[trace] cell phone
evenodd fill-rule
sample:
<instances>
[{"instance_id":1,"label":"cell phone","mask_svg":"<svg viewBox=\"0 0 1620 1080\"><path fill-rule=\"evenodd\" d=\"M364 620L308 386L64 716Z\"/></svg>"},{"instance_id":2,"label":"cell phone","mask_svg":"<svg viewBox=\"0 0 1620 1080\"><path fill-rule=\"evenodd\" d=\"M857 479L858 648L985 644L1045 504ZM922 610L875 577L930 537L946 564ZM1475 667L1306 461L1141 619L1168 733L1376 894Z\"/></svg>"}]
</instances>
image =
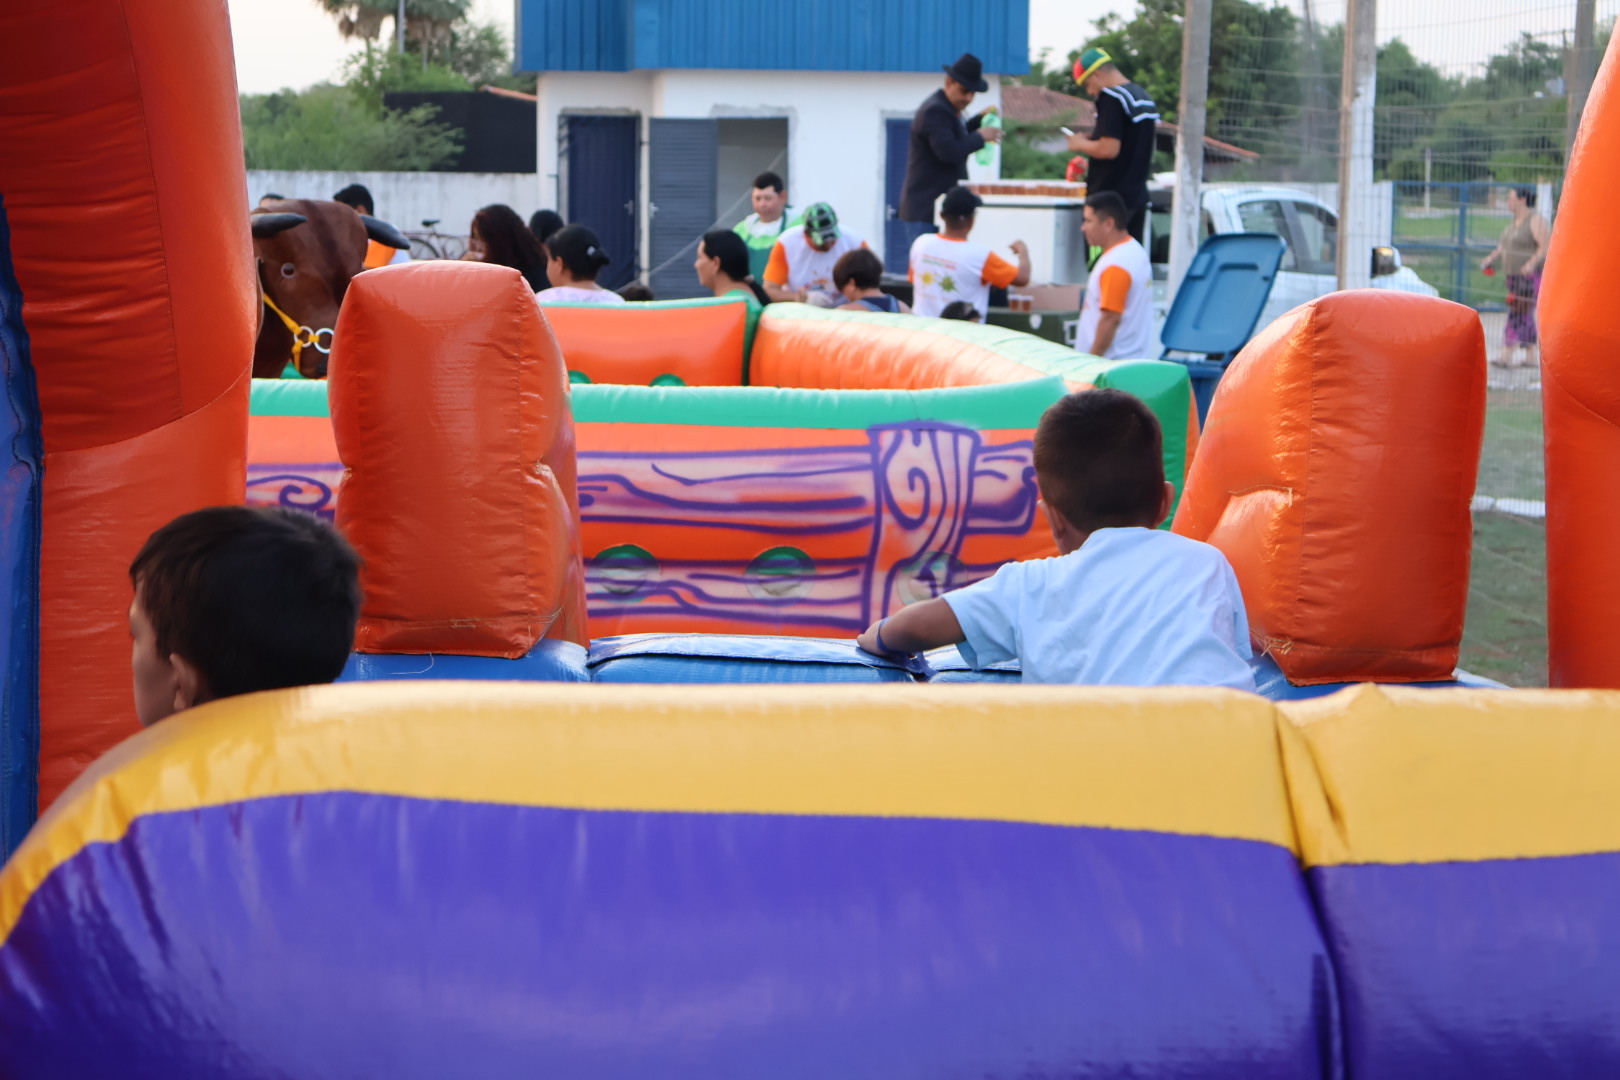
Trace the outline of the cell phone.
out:
<instances>
[{"instance_id":1,"label":"cell phone","mask_svg":"<svg viewBox=\"0 0 1620 1080\"><path fill-rule=\"evenodd\" d=\"M1074 131L1066 127L1060 127L1060 131L1067 136L1072 136L1075 134Z\"/></svg>"}]
</instances>

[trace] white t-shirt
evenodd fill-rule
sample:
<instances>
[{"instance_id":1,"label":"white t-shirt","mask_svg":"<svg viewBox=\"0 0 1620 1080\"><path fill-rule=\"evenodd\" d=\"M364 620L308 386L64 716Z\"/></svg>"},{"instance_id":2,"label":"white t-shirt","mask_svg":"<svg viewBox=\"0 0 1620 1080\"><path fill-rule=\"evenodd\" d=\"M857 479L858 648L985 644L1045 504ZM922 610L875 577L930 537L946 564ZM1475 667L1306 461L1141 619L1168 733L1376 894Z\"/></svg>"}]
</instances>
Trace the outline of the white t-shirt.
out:
<instances>
[{"instance_id":1,"label":"white t-shirt","mask_svg":"<svg viewBox=\"0 0 1620 1080\"><path fill-rule=\"evenodd\" d=\"M925 233L914 241L909 256L909 277L913 284L913 314L937 318L951 302L965 301L983 316L987 313L990 285L1006 288L1017 277L1018 267L994 252L990 246L965 239L952 239L939 234Z\"/></svg>"},{"instance_id":2,"label":"white t-shirt","mask_svg":"<svg viewBox=\"0 0 1620 1080\"><path fill-rule=\"evenodd\" d=\"M833 271L839 257L866 245L860 237L846 229L841 229L839 237L828 251L822 252L812 248L801 226L785 232L772 249L765 272L765 280L795 290L805 288L838 296L833 279Z\"/></svg>"},{"instance_id":3,"label":"white t-shirt","mask_svg":"<svg viewBox=\"0 0 1620 1080\"><path fill-rule=\"evenodd\" d=\"M603 288L590 289L571 286L554 286L541 291L535 295L536 303L542 306L557 304L598 304L609 305L626 303L625 299L614 291Z\"/></svg>"},{"instance_id":4,"label":"white t-shirt","mask_svg":"<svg viewBox=\"0 0 1620 1080\"><path fill-rule=\"evenodd\" d=\"M1090 353L1102 310L1121 312L1121 320L1105 356L1114 359L1158 359L1162 352L1155 333L1152 300L1152 266L1147 252L1138 241L1129 237L1102 254L1092 268L1085 291L1075 342L1078 351Z\"/></svg>"},{"instance_id":5,"label":"white t-shirt","mask_svg":"<svg viewBox=\"0 0 1620 1080\"><path fill-rule=\"evenodd\" d=\"M1211 685L1254 691L1246 610L1233 569L1218 548L1165 531L1141 528L1110 528L1094 531L1080 548L1064 556L1005 564L993 577L944 595L966 636L958 651L975 668L1016 658L1027 683L1151 686L1162 685Z\"/></svg>"}]
</instances>

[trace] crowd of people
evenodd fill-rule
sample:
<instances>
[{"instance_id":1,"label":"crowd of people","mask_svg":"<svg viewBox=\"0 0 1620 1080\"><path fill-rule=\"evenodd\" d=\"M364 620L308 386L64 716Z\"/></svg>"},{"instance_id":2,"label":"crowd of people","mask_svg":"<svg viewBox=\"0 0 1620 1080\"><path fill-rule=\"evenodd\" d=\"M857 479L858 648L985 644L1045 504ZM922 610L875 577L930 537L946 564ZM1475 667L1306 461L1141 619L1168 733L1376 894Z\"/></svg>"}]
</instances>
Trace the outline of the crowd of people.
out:
<instances>
[{"instance_id":1,"label":"crowd of people","mask_svg":"<svg viewBox=\"0 0 1620 1080\"><path fill-rule=\"evenodd\" d=\"M693 242L697 280L716 296L741 295L750 303L797 302L837 308L984 322L993 292L1030 284L1033 272L1028 246L1015 240L1004 253L971 237L982 200L965 185L968 157L1001 137L1000 123L988 123L994 107L966 115L976 96L989 89L979 58L967 53L943 68L943 85L923 102L912 119L899 214L908 244L909 305L885 290L882 263L864 238L841 222L837 210L824 200L796 209L782 175L769 169L755 177L748 195L751 211L731 229L710 230ZM1122 73L1103 49L1086 49L1075 66L1075 80L1097 101L1097 123L1091 134L1071 136L1070 147L1091 158L1084 232L1092 251L1094 287L1087 289L1076 347L1101 356L1152 356L1151 271L1141 240L1157 110L1149 94ZM513 267L535 291L537 304L612 304L655 299L645 280L611 290L598 282L612 260L597 233L546 208L524 221L511 206L493 203L473 215L465 259ZM366 187L353 183L333 196L364 214L376 215L375 203ZM409 254L371 240L364 262L367 269L408 260Z\"/></svg>"}]
</instances>

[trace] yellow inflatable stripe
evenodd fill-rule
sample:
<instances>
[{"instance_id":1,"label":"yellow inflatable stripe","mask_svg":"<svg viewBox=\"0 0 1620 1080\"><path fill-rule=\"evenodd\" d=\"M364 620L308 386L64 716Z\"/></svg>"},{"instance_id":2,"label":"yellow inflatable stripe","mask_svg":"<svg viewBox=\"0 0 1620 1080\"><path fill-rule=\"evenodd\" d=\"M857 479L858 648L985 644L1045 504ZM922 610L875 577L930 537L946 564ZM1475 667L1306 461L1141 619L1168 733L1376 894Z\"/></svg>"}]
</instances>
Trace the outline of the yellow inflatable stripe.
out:
<instances>
[{"instance_id":1,"label":"yellow inflatable stripe","mask_svg":"<svg viewBox=\"0 0 1620 1080\"><path fill-rule=\"evenodd\" d=\"M49 810L0 874L0 943L9 934L27 900L53 869L90 843L117 841L137 816L265 797L338 790L449 800L596 809L981 819L1213 835L1295 847L1270 702L1233 691L985 686L634 686L410 682L327 686L230 698L177 716L126 741L91 767Z\"/></svg>"},{"instance_id":2,"label":"yellow inflatable stripe","mask_svg":"<svg viewBox=\"0 0 1620 1080\"><path fill-rule=\"evenodd\" d=\"M1620 851L1620 691L1437 691L1364 685L1323 699L1283 703L1283 754L1303 858L1307 865L1358 863L1410 863L1544 857Z\"/></svg>"}]
</instances>

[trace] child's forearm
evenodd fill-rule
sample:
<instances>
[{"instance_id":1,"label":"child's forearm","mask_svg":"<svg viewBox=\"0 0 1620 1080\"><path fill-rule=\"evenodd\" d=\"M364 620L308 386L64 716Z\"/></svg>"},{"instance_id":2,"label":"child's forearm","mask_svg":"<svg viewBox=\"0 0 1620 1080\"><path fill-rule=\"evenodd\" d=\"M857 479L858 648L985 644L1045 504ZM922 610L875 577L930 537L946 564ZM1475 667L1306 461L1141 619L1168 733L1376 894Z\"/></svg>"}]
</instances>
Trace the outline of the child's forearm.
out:
<instances>
[{"instance_id":1,"label":"child's forearm","mask_svg":"<svg viewBox=\"0 0 1620 1080\"><path fill-rule=\"evenodd\" d=\"M934 599L907 606L897 613L874 624L857 638L857 644L863 649L877 655L888 653L915 653L963 641L965 636L953 611L943 599Z\"/></svg>"}]
</instances>

